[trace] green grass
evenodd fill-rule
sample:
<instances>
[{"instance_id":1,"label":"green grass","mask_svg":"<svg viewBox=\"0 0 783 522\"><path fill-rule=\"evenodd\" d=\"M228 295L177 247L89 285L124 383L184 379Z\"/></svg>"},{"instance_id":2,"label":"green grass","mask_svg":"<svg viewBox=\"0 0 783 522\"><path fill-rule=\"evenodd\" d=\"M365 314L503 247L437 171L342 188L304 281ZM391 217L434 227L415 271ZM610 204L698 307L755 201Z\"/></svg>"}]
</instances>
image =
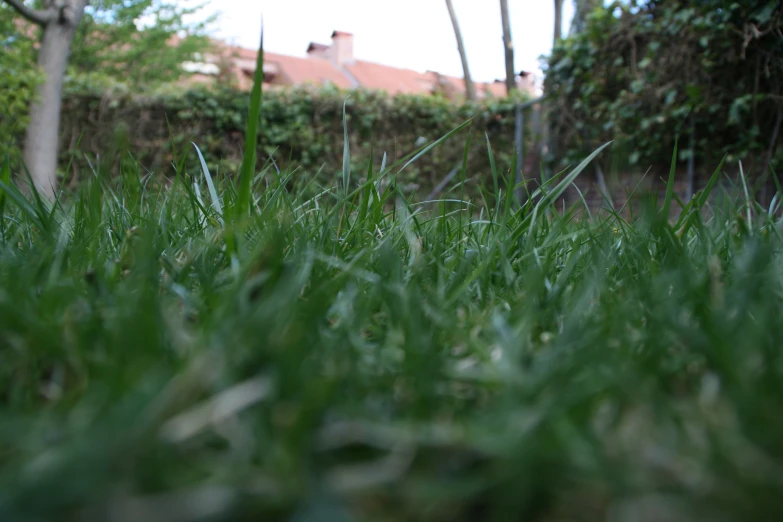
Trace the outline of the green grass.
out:
<instances>
[{"instance_id":1,"label":"green grass","mask_svg":"<svg viewBox=\"0 0 783 522\"><path fill-rule=\"evenodd\" d=\"M338 172L332 186L318 188L305 175L266 170L254 182L247 220L233 221L239 194L231 181L180 173L172 187L130 171L114 184L94 179L51 208L2 181L0 245L0 521L105 521L286 520L307 521L632 520L643 512L659 520L770 520L783 513L783 353L783 271L780 221L739 192L721 193L715 180L672 222L653 200L624 220L613 214L559 213L550 205L583 164L520 207L499 186L492 209L454 200L425 206L404 199L393 187L378 193L379 179L401 167L368 168L367 178L347 190Z\"/></svg>"}]
</instances>

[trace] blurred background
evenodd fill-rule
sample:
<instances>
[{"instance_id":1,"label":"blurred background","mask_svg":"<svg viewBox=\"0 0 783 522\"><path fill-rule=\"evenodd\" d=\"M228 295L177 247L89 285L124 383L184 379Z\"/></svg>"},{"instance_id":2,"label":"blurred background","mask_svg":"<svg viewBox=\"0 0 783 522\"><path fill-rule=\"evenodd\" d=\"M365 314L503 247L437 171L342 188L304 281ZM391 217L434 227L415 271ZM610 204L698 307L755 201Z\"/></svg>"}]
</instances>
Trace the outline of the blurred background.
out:
<instances>
[{"instance_id":1,"label":"blurred background","mask_svg":"<svg viewBox=\"0 0 783 522\"><path fill-rule=\"evenodd\" d=\"M550 1L402 0L389 4L356 0L264 2L224 1L105 0L88 5L75 33L65 76L58 144L58 185L72 189L94 166L106 177L122 172L122 154L129 151L151 172L167 177L174 150L196 141L222 176L237 172L263 17L264 37L264 95L259 157L281 168L296 166L329 179L342 168L343 107L345 103L353 168L364 171L370 158L379 164L384 154L395 162L473 117L474 134L488 136L503 170L516 165L515 180L535 188L610 140L615 144L578 183L590 205L621 204L637 186L662 191L676 142L677 192L685 202L702 187L721 159L736 176L741 162L761 199L774 192L783 112L781 7L779 1L681 0L554 0ZM21 149L28 122L28 106L42 78L35 65L42 30L20 13L19 6L33 8L47 3L6 0L0 4L2 106L0 144L6 152ZM416 198L447 193L465 141L456 138L406 172L400 188ZM483 140L473 140L467 189L475 197L490 176ZM583 198L577 191L567 191L564 202L577 203Z\"/></svg>"},{"instance_id":2,"label":"blurred background","mask_svg":"<svg viewBox=\"0 0 783 522\"><path fill-rule=\"evenodd\" d=\"M461 77L463 73L459 55L456 51L453 30L443 0L400 0L391 7L379 2L357 0L269 2L245 2L241 0L227 0L207 5L205 12L218 14L219 20L213 36L247 48L257 48L262 14L266 23L265 38L269 52L302 57L311 41L322 41L328 43L333 30L351 32L355 39L355 54L358 59L419 71L433 70L448 75ZM505 75L500 11L495 2L454 0L472 74L477 81L490 82ZM551 1L527 2L523 5L512 1L513 10L509 10L511 27L515 45L515 69L541 73L539 58L551 51L554 27L554 9ZM574 13L574 6L570 1L563 4L564 28L568 28Z\"/></svg>"}]
</instances>

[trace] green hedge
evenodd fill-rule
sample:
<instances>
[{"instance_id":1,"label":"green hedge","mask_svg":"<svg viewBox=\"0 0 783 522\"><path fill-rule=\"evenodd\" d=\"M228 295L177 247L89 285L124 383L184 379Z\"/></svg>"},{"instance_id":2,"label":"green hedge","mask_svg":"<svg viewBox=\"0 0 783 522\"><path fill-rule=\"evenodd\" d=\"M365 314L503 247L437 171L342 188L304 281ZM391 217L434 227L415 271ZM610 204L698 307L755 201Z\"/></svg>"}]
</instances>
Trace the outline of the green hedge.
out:
<instances>
[{"instance_id":1,"label":"green hedge","mask_svg":"<svg viewBox=\"0 0 783 522\"><path fill-rule=\"evenodd\" d=\"M266 161L281 170L296 168L304 175L318 175L325 181L342 170L344 138L342 110L345 102L353 171L355 180L366 171L372 153L375 169L379 168L384 152L390 165L421 147L423 143L438 139L470 118L475 118L469 129L436 148L405 170L399 179L401 188L425 195L462 160L466 140L471 134L471 149L468 175L473 192L491 177L485 135L489 137L498 167L506 171L510 168L514 147L514 101L507 99L490 100L477 104L457 105L438 96L405 96L389 97L379 92L355 91L348 93L336 90L295 88L264 93L260 142L258 147L259 163ZM192 174L199 170L192 142L202 150L213 173L231 176L239 171L249 99L247 93L226 89L195 89L153 96L139 96L127 91L106 92L81 86L69 88L64 101L61 140L61 165L71 165L65 176L73 184L95 168L104 175L117 173L131 153L145 169L158 174L173 175L172 160L186 153L188 171Z\"/></svg>"},{"instance_id":2,"label":"green hedge","mask_svg":"<svg viewBox=\"0 0 783 522\"><path fill-rule=\"evenodd\" d=\"M690 129L694 127L696 160L710 171L725 154L734 166L739 158L756 164L755 175L773 159L780 139L780 119L783 112L783 9L777 0L748 0L741 2L730 0L634 0L630 2L616 1L592 13L583 32L558 42L549 58L545 87L552 105L553 134L559 142L554 159L564 162L574 161L606 141L615 140L611 154L622 164L619 168L665 166L670 160L675 140L680 138L680 159L685 160L691 154Z\"/></svg>"}]
</instances>

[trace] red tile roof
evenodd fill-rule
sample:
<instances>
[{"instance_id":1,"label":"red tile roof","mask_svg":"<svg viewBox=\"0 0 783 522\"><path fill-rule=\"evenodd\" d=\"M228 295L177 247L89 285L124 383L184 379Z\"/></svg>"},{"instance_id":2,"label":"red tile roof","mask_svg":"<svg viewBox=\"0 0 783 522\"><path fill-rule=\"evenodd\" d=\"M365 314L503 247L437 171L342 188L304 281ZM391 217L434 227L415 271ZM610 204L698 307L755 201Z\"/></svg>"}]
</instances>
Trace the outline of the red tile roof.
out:
<instances>
[{"instance_id":1,"label":"red tile roof","mask_svg":"<svg viewBox=\"0 0 783 522\"><path fill-rule=\"evenodd\" d=\"M443 75L430 71L422 73L410 69L398 68L366 61L350 59L338 64L331 56L330 46L312 42L308 48L308 57L304 58L265 52L265 81L273 86L312 84L318 86L330 84L342 89L361 88L386 91L389 95L406 94L428 94L441 93L450 98L465 96L465 86L463 78ZM221 42L216 42L219 56L215 61L228 61L233 73L238 79L241 88L248 89L252 86L252 78L256 63L257 50L228 46ZM506 91L504 82L476 83L478 97L505 97ZM533 89L529 78L520 78L520 88ZM352 37L350 33L335 30L331 37Z\"/></svg>"},{"instance_id":2,"label":"red tile roof","mask_svg":"<svg viewBox=\"0 0 783 522\"><path fill-rule=\"evenodd\" d=\"M385 90L389 95L404 94L432 94L435 84L432 77L413 70L396 68L370 62L357 60L353 63L342 66L362 87L373 90Z\"/></svg>"},{"instance_id":3,"label":"red tile roof","mask_svg":"<svg viewBox=\"0 0 783 522\"><path fill-rule=\"evenodd\" d=\"M350 79L328 60L309 58L301 58L265 52L264 56L265 62L278 66L282 76L288 84L295 85L311 84L320 85L331 83L340 88L348 89L354 87Z\"/></svg>"}]
</instances>

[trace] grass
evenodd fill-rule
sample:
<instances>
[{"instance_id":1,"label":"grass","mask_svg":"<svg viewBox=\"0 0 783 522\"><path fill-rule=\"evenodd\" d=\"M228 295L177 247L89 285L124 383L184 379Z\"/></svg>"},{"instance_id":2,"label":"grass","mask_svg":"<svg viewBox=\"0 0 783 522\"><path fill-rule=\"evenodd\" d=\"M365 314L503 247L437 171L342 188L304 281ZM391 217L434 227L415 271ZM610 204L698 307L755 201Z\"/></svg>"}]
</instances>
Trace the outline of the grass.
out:
<instances>
[{"instance_id":1,"label":"grass","mask_svg":"<svg viewBox=\"0 0 783 522\"><path fill-rule=\"evenodd\" d=\"M608 213L585 220L577 210L562 215L549 206L584 164L519 207L500 187L494 208L476 208L472 202L442 201L427 211L389 188L381 193L377 170L350 192L338 181L310 200L311 180L267 169L255 183L247 221L231 221L238 199L234 184L203 173L191 183L183 173L172 187L129 171L117 184L91 179L76 194L50 208L4 182L0 260L0 519L17 521L364 520L632 520L642 512L656 520L765 520L783 513L781 462L783 455L783 306L780 222L743 195L699 194L674 223L652 202L626 220Z\"/></svg>"},{"instance_id":2,"label":"grass","mask_svg":"<svg viewBox=\"0 0 783 522\"><path fill-rule=\"evenodd\" d=\"M552 204L596 154L519 205L487 146L494 179L488 205L454 199L424 204L406 200L389 180L408 164L369 166L363 179L345 169L330 186L316 187L312 177L266 168L252 180L213 179L201 150L201 173L175 172L172 186L127 167L120 180L89 179L73 195L52 205L23 195L10 182L10 163L3 165L0 191L0 521L150 522L291 520L299 522L334 521L777 520L783 512L783 354L783 269L779 197L768 210L754 203L742 174L742 191L720 189L721 168L674 220L669 212L681 203L669 189L662 206L650 196L642 206L588 217L579 208L559 214ZM249 158L242 173L256 172Z\"/></svg>"}]
</instances>

